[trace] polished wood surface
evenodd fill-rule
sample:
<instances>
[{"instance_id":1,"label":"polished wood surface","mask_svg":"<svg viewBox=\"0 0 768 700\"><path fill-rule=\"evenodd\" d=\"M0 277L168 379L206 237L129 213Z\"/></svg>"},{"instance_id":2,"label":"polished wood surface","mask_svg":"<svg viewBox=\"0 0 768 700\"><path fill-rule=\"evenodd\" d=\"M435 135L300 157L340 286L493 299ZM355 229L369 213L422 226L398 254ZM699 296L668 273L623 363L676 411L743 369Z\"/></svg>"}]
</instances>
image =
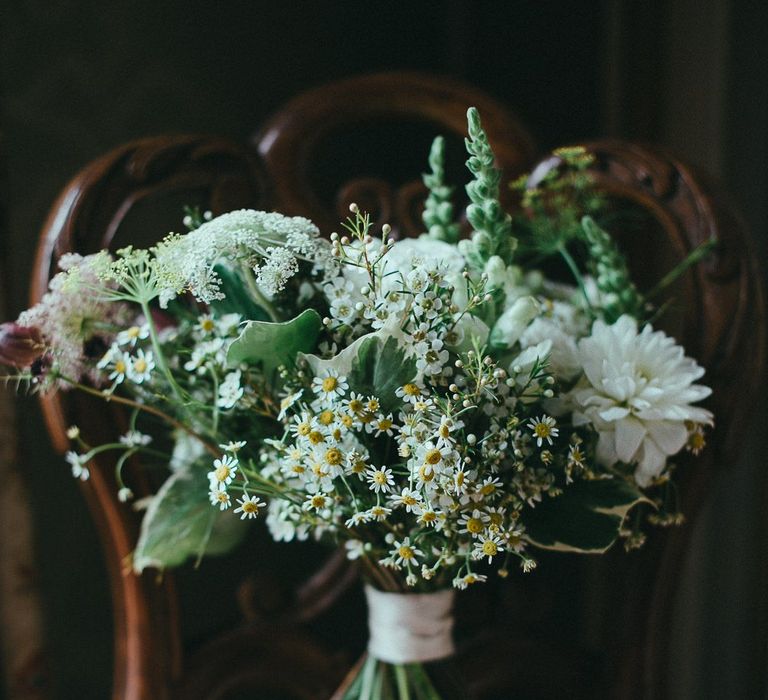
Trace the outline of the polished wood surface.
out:
<instances>
[{"instance_id":1,"label":"polished wood surface","mask_svg":"<svg viewBox=\"0 0 768 700\"><path fill-rule=\"evenodd\" d=\"M535 164L531 137L507 109L472 88L440 77L403 73L354 78L311 91L288 103L257 132L250 147L209 136L166 136L129 143L87 166L68 184L53 208L41 236L32 291L33 301L43 293L59 255L67 251L90 252L168 230L179 220L180 203L202 204L216 213L247 206L310 216L327 232L337 226L350 201L357 201L404 236L419 233L418 208L424 192L408 159L415 148L426 170L427 134L442 133L457 140L463 135L466 106L477 105L507 180ZM102 537L112 583L115 626L115 700L209 699L245 697L327 699L363 646L365 622L354 570L340 555L310 553L286 583L282 568L296 569L294 545L272 548L254 571L234 571L227 588L216 582L216 569L136 577L122 571L137 534L138 515L117 500L111 465L105 458L82 487ZM679 572L692 524L677 530L655 533L642 554L613 553L600 560L546 559L554 574L541 573L464 596L458 615L465 628L459 660L478 698L664 697L670 616ZM736 451L750 387L754 387L764 361L764 303L748 241L736 216L715 188L670 155L649 147L619 142L597 142L587 145L596 156L593 172L610 196L631 203L653 223L649 233L616 232L633 257L639 281L655 279L699 243L715 235L720 243L713 258L686 275L675 291L684 304L670 322L677 337L706 367L715 392L711 406L720 420L704 458L682 470L685 512L692 523L713 475ZM122 416L82 397L60 394L42 402L48 427L57 450L67 450L66 426L77 422L91 443L114 433ZM210 624L202 638L188 619L199 614L188 608L185 580L210 578L218 594L236 599L240 618L224 630ZM563 605L584 610L591 620L575 620L566 633L560 613ZM530 629L562 631L562 640L531 632L519 621L530 620ZM267 533L260 530L253 542L266 548ZM537 610L534 616L519 601L529 599ZM131 465L133 478L141 481L138 465ZM356 163L349 180L346 162ZM559 566L575 578L561 577Z\"/></svg>"}]
</instances>

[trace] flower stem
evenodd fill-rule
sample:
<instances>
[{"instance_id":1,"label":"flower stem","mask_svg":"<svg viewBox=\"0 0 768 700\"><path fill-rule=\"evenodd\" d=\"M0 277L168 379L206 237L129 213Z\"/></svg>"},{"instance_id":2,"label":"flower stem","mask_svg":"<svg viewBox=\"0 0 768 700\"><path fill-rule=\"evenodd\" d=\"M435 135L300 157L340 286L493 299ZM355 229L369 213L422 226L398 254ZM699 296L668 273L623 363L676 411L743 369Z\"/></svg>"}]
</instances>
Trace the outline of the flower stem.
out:
<instances>
[{"instance_id":1,"label":"flower stem","mask_svg":"<svg viewBox=\"0 0 768 700\"><path fill-rule=\"evenodd\" d=\"M149 405L139 403L115 394L106 394L103 392L79 383L59 374L60 378L68 382L75 388L87 394L98 397L108 402L113 402L133 408L154 415L175 428L182 430L199 441L204 448L211 454L216 457L221 457L222 452L189 426L177 420L161 410Z\"/></svg>"}]
</instances>

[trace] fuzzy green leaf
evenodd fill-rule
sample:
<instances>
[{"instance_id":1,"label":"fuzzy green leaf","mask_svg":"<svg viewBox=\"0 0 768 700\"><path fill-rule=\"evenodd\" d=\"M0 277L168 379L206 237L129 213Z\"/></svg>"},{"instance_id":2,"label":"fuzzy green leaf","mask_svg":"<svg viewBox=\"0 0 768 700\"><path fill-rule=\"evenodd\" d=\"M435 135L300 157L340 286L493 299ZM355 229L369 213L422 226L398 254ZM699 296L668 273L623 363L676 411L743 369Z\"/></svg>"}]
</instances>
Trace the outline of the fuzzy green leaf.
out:
<instances>
[{"instance_id":1,"label":"fuzzy green leaf","mask_svg":"<svg viewBox=\"0 0 768 700\"><path fill-rule=\"evenodd\" d=\"M234 548L243 539L246 523L233 516L231 512L221 512L209 502L204 472L184 470L172 474L159 490L149 505L142 521L140 536L133 557L133 568L138 574L148 567L162 569L180 565L190 558L200 558L205 554L210 555L223 554Z\"/></svg>"},{"instance_id":2,"label":"fuzzy green leaf","mask_svg":"<svg viewBox=\"0 0 768 700\"><path fill-rule=\"evenodd\" d=\"M523 518L526 525L526 538L535 546L546 549L559 551L596 554L604 553L617 539L625 517L633 507L642 502L649 502L640 491L623 479L581 480L566 487L561 495L547 499L526 511Z\"/></svg>"},{"instance_id":3,"label":"fuzzy green leaf","mask_svg":"<svg viewBox=\"0 0 768 700\"><path fill-rule=\"evenodd\" d=\"M322 326L321 316L313 309L307 309L295 318L287 322L275 323L260 321L253 321L247 324L238 339L233 342L229 349L227 358L230 365L235 365L241 362L261 362L264 373L269 376L279 365L289 365L294 362L298 354L308 352L314 349Z\"/></svg>"}]
</instances>

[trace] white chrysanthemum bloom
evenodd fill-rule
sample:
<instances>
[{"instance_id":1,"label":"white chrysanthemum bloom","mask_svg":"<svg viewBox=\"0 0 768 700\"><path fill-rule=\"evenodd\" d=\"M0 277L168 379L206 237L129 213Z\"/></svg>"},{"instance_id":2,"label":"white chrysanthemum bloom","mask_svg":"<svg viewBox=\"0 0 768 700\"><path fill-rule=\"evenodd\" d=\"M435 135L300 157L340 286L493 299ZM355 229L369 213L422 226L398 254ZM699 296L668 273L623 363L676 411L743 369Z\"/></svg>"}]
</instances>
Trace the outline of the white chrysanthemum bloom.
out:
<instances>
[{"instance_id":1,"label":"white chrysanthemum bloom","mask_svg":"<svg viewBox=\"0 0 768 700\"><path fill-rule=\"evenodd\" d=\"M590 336L581 340L578 346L584 375L572 392L571 397L575 405L574 423L592 423L599 434L597 460L606 465L621 461L629 464L636 463L635 479L640 486L646 486L664 470L667 457L676 454L685 445L688 435L686 421L711 424L713 417L709 410L689 405L710 396L711 389L694 383L705 371L692 359L684 355L684 350L662 331L654 331L649 324L638 332L636 320L625 314L611 326L599 320L595 322Z\"/></svg>"}]
</instances>

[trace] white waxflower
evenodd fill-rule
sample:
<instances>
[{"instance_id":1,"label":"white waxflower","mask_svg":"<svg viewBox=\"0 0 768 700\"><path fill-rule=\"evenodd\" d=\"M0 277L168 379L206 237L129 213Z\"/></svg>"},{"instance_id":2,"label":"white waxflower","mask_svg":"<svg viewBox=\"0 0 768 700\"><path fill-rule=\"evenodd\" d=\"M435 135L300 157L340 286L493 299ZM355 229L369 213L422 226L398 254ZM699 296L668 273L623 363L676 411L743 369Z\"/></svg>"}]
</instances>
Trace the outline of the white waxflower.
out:
<instances>
[{"instance_id":1,"label":"white waxflower","mask_svg":"<svg viewBox=\"0 0 768 700\"><path fill-rule=\"evenodd\" d=\"M417 370L426 375L437 375L441 373L449 358L449 352L443 348L444 344L442 340L438 338L430 338L414 345L414 351L417 358L416 363Z\"/></svg>"},{"instance_id":2,"label":"white waxflower","mask_svg":"<svg viewBox=\"0 0 768 700\"><path fill-rule=\"evenodd\" d=\"M241 375L240 369L227 374L224 380L219 387L217 402L217 407L227 409L232 408L243 395L245 389L240 385Z\"/></svg>"},{"instance_id":3,"label":"white waxflower","mask_svg":"<svg viewBox=\"0 0 768 700\"><path fill-rule=\"evenodd\" d=\"M90 473L88 467L86 465L87 461L84 455L80 455L73 451L68 451L65 456L66 461L70 464L73 477L74 477L83 481L88 480Z\"/></svg>"},{"instance_id":4,"label":"white waxflower","mask_svg":"<svg viewBox=\"0 0 768 700\"><path fill-rule=\"evenodd\" d=\"M130 430L119 438L120 443L130 448L149 445L152 440L151 436L142 433L136 430Z\"/></svg>"},{"instance_id":5,"label":"white waxflower","mask_svg":"<svg viewBox=\"0 0 768 700\"><path fill-rule=\"evenodd\" d=\"M611 326L599 320L594 323L591 336L579 341L579 353L584 375L570 395L575 406L574 423L591 423L599 433L597 459L607 465L620 461L630 464L636 463L635 479L639 485L646 486L664 470L667 457L676 454L686 443L688 436L687 422L711 424L713 414L702 408L689 405L708 397L711 391L708 387L692 383L704 374L704 370L692 359L684 355L684 350L661 331L655 331L647 324L639 333L636 320L625 314Z\"/></svg>"},{"instance_id":6,"label":"white waxflower","mask_svg":"<svg viewBox=\"0 0 768 700\"><path fill-rule=\"evenodd\" d=\"M352 539L345 542L346 555L349 560L356 560L365 553L365 544L361 541L356 539Z\"/></svg>"}]
</instances>

